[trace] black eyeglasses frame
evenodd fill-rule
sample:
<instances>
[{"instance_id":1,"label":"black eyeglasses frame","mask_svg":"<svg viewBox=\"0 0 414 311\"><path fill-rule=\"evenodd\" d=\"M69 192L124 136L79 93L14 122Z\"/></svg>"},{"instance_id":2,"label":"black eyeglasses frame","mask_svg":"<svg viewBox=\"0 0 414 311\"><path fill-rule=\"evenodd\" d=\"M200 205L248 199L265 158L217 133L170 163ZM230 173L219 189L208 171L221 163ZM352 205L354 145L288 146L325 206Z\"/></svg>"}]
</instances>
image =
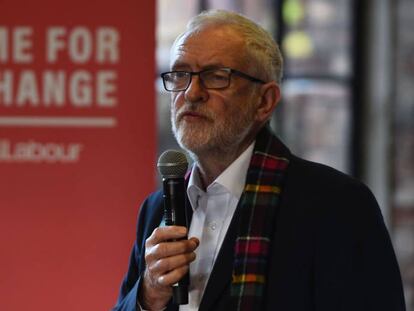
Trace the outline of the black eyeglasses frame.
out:
<instances>
[{"instance_id":1,"label":"black eyeglasses frame","mask_svg":"<svg viewBox=\"0 0 414 311\"><path fill-rule=\"evenodd\" d=\"M228 82L226 86L215 88L217 87L206 87L201 77L200 81L204 88L209 89L222 89L226 88L230 85L232 74L234 74L249 81L262 84L266 84L266 82L260 79L251 76L245 73L238 70L227 67L221 67L223 68L206 69L196 72L180 70L164 72L160 75L162 79L165 90L172 92L177 92L186 91L190 85L194 75L198 75L200 78L200 75L206 72L218 70L223 70L228 72L229 74ZM190 75L187 85L183 88L172 90L167 88L165 77L166 76L173 73L184 73Z\"/></svg>"}]
</instances>

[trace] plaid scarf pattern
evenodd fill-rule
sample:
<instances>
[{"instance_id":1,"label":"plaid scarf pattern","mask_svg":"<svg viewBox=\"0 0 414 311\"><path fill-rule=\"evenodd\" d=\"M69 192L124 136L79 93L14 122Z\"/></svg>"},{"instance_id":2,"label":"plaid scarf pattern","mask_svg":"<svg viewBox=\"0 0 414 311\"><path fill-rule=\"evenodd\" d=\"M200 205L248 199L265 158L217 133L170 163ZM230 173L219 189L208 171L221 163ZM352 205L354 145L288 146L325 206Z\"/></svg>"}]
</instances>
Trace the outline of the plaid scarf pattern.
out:
<instances>
[{"instance_id":1,"label":"plaid scarf pattern","mask_svg":"<svg viewBox=\"0 0 414 311\"><path fill-rule=\"evenodd\" d=\"M275 137L270 128L266 127L259 132L247 174L245 188L239 203L240 219L235 247L235 256L231 289L231 297L235 300L236 310L261 310L265 290L267 269L270 253L271 238L273 234L277 215L277 211L285 175L289 163L290 151Z\"/></svg>"}]
</instances>

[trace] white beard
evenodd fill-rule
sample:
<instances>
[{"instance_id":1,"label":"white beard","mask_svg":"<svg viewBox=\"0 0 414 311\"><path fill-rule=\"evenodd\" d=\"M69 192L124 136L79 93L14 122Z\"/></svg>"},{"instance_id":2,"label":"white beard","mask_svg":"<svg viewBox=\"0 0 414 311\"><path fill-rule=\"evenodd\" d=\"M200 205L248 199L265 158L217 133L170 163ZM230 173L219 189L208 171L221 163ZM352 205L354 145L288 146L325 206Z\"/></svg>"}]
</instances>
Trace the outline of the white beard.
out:
<instances>
[{"instance_id":1,"label":"white beard","mask_svg":"<svg viewBox=\"0 0 414 311\"><path fill-rule=\"evenodd\" d=\"M246 137L250 133L254 123L254 113L246 109L234 114L234 117L227 120L221 118L217 118L212 112L199 106L204 104L198 104L193 108L195 106L185 104L178 112L172 106L171 110L171 120L173 133L177 141L182 148L193 154L198 155L207 152L229 152L237 148ZM188 122L182 118L182 114L187 111L191 111L199 113L206 117L194 122Z\"/></svg>"}]
</instances>

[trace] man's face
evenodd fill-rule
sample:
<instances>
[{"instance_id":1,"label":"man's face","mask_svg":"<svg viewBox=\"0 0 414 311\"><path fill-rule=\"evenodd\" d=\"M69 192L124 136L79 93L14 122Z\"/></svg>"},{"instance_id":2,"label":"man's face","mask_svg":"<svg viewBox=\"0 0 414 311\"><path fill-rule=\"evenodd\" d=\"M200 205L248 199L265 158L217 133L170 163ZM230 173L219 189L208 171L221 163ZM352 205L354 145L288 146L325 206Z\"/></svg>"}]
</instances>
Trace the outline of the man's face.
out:
<instances>
[{"instance_id":1,"label":"man's face","mask_svg":"<svg viewBox=\"0 0 414 311\"><path fill-rule=\"evenodd\" d=\"M249 142L247 138L255 124L255 116L258 99L258 85L233 74L229 87L222 89L207 89L202 86L199 76L193 76L191 83L186 91L172 92L171 117L174 135L181 146L197 155L207 152L214 152L233 151L244 147ZM207 69L227 67L251 74L250 69L246 62L244 43L239 34L230 28L217 27L211 26L196 34L183 36L173 48L171 58L171 70L198 71Z\"/></svg>"}]
</instances>

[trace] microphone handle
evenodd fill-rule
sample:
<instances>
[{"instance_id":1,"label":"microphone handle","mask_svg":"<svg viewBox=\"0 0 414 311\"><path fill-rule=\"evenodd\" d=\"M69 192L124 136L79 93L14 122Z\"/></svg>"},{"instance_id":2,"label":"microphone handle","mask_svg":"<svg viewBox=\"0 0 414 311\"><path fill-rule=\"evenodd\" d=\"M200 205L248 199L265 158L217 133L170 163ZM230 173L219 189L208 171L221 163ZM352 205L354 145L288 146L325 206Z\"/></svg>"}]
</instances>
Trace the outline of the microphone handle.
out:
<instances>
[{"instance_id":1,"label":"microphone handle","mask_svg":"<svg viewBox=\"0 0 414 311\"><path fill-rule=\"evenodd\" d=\"M182 279L176 284L173 285L173 303L180 305L188 304L188 295L189 277L189 273L186 273Z\"/></svg>"},{"instance_id":2,"label":"microphone handle","mask_svg":"<svg viewBox=\"0 0 414 311\"><path fill-rule=\"evenodd\" d=\"M167 226L174 225L187 227L185 211L185 187L184 178L163 178L164 198L164 213L165 223ZM179 305L184 304L188 304L188 297L189 275L188 272L179 282L173 285L173 302ZM187 237L183 238L187 240Z\"/></svg>"}]
</instances>

